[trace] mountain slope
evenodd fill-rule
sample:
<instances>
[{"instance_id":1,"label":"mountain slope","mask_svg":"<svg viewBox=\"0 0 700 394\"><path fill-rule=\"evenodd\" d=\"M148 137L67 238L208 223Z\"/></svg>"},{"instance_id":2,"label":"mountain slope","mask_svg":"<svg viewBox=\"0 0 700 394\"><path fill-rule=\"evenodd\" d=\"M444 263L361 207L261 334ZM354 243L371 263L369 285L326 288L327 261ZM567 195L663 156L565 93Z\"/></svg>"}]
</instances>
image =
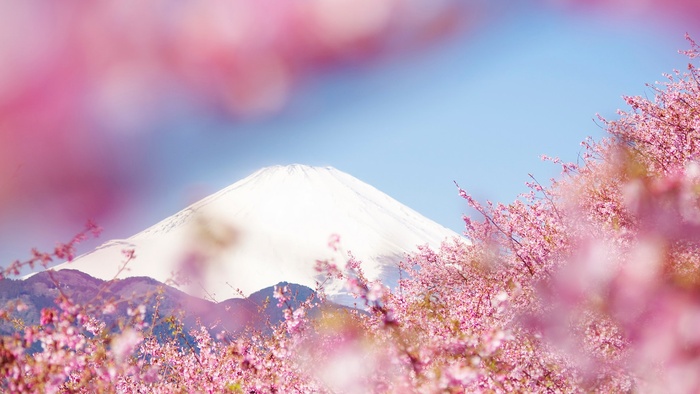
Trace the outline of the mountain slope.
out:
<instances>
[{"instance_id":1,"label":"mountain slope","mask_svg":"<svg viewBox=\"0 0 700 394\"><path fill-rule=\"evenodd\" d=\"M61 295L68 297L71 303L79 305L91 315L106 323L108 329L117 330L120 322L129 321L127 309L142 305L146 307L145 320L157 330L166 331L169 325L165 319L170 316L177 317L187 332L191 329L199 329L202 325L209 328L213 334L225 329L230 335L239 335L247 328L265 332L284 319L283 308L278 308L273 298L274 286L262 289L245 298L234 298L218 303L191 296L150 278L134 277L106 282L75 270L66 269L55 272L40 272L25 280L0 279L0 308L8 312L12 318L19 318L25 326L39 325L42 308L57 308L56 300ZM287 286L289 291L289 307L295 308L313 295L313 291L307 287L281 282L276 286ZM0 335L10 335L19 330L12 319L0 319ZM103 314L102 310L107 303L114 306L113 313ZM23 308L17 308L20 303Z\"/></svg>"},{"instance_id":2,"label":"mountain slope","mask_svg":"<svg viewBox=\"0 0 700 394\"><path fill-rule=\"evenodd\" d=\"M415 251L417 245L439 246L446 238L460 237L455 233L433 222L376 189L347 174L330 167L313 167L300 165L265 167L242 180L200 201L128 239L110 241L71 262L58 265L55 269L76 269L102 279L147 276L165 283L181 266L189 267L184 276L195 283L177 286L189 294L221 300L241 295L233 289L239 289L245 295L282 281L300 284L313 288L320 278L314 268L316 260L331 260L343 267L349 252L363 262L363 268L370 279L380 278L394 284L399 276L395 265L407 253ZM135 249L136 259L129 263L126 270L119 270L124 258L122 249ZM335 301L343 297L342 288L334 283L326 288ZM333 250L328 241L334 234L339 236L338 250Z\"/></svg>"}]
</instances>

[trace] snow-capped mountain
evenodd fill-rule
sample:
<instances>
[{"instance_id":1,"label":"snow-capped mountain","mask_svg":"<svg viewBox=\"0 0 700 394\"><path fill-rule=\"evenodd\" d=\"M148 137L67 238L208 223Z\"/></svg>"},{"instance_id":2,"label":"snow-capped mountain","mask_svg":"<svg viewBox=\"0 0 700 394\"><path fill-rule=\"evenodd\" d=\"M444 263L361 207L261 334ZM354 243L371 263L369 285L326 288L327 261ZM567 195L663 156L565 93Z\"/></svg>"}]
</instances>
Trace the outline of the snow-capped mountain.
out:
<instances>
[{"instance_id":1,"label":"snow-capped mountain","mask_svg":"<svg viewBox=\"0 0 700 394\"><path fill-rule=\"evenodd\" d=\"M239 289L246 295L282 281L313 287L320 278L314 267L317 260L329 260L343 268L350 252L363 263L365 273L369 279L381 278L389 283L396 283L398 277L397 262L420 245L438 246L448 238L461 238L458 234L428 219L371 186L345 173L330 167L313 167L302 165L289 165L264 168L141 232L125 240L112 240L71 262L58 265L54 269L76 269L100 279L146 276L166 283L180 267L190 267L184 276L189 276L193 283L175 286L191 294L221 300L239 296L234 289ZM337 283L326 288L332 300L341 301L344 290ZM124 249L134 249L136 257L123 269ZM332 246L335 235L339 239L337 251Z\"/></svg>"}]
</instances>

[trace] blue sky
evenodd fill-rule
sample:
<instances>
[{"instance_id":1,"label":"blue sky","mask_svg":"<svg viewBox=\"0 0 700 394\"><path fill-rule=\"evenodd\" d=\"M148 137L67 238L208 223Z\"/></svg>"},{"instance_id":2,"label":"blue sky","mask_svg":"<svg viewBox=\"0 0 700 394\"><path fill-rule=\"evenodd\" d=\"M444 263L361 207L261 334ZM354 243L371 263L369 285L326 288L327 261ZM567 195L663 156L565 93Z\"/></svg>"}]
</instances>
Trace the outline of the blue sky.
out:
<instances>
[{"instance_id":1,"label":"blue sky","mask_svg":"<svg viewBox=\"0 0 700 394\"><path fill-rule=\"evenodd\" d=\"M614 120L616 109L625 107L620 95L652 94L644 83L661 80L664 72L685 68L687 60L676 51L687 47L684 26L662 26L647 20L629 21L623 24L597 16L565 14L538 10L504 12L498 20L420 52L384 60L373 65L336 70L304 82L282 114L263 120L235 123L191 110L167 121L160 132L152 133L141 147L149 151L152 182L132 207L107 224L102 240L129 236L180 210L196 200L229 185L266 165L298 163L336 167L370 184L430 218L460 233L463 229L462 214L467 212L466 204L459 198L453 180L481 199L509 202L524 190L530 172L543 182L559 175L558 167L540 160L541 153L574 161L580 151L579 143L587 136L601 137L602 131L593 119L597 113ZM56 241L68 239L74 230L61 234L41 234L22 228L3 232L0 244L0 257L22 257L32 245L51 245Z\"/></svg>"}]
</instances>

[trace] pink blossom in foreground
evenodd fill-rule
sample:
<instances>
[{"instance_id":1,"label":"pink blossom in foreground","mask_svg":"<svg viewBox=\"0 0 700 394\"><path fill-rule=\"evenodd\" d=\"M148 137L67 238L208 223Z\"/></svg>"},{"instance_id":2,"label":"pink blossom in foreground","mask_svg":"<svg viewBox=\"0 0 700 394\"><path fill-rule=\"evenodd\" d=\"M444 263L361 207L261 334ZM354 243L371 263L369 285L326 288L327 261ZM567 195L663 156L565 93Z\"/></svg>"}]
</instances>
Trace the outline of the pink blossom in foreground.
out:
<instances>
[{"instance_id":1,"label":"pink blossom in foreground","mask_svg":"<svg viewBox=\"0 0 700 394\"><path fill-rule=\"evenodd\" d=\"M456 1L393 0L378 2L367 0L313 1L223 1L192 3L164 0L151 2L129 1L117 4L70 2L58 7L48 1L34 0L0 5L0 57L4 62L0 74L0 139L0 215L8 207L30 201L33 210L45 207L46 215L64 211L64 219L99 217L120 207L146 177L143 132L157 130L161 120L176 115L185 107L223 114L234 120L267 115L282 108L299 81L324 69L350 64L364 64L376 57L420 47L442 37L464 21L472 6L466 3L466 10Z\"/></svg>"},{"instance_id":2,"label":"pink blossom in foreground","mask_svg":"<svg viewBox=\"0 0 700 394\"><path fill-rule=\"evenodd\" d=\"M664 16L670 21L683 20L693 22L700 16L700 3L694 0L654 0L638 1L616 0L538 0L540 2L559 7L564 6L570 7L576 9L585 8L607 13L619 18L622 17L652 16L656 17L660 15Z\"/></svg>"}]
</instances>

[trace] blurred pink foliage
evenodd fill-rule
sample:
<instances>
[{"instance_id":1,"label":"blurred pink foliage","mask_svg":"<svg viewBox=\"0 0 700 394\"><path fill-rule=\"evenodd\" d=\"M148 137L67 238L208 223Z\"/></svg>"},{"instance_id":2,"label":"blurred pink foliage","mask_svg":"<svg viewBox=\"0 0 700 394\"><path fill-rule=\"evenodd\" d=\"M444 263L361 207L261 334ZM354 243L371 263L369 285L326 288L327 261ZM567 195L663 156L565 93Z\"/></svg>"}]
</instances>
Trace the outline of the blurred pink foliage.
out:
<instances>
[{"instance_id":1,"label":"blurred pink foliage","mask_svg":"<svg viewBox=\"0 0 700 394\"><path fill-rule=\"evenodd\" d=\"M327 68L344 64L365 63L372 58L425 45L447 34L463 21L464 12L456 1L393 0L377 2L367 0L309 1L221 1L194 3L171 1L102 3L68 2L59 6L47 1L35 0L0 5L0 58L4 60L0 75L0 156L0 210L25 199L51 198L51 203L81 221L115 207L140 178L132 170L143 166L143 154L134 143L134 137L153 128L153 123L176 107L179 98L235 118L270 114L284 105L298 80Z\"/></svg>"},{"instance_id":2,"label":"blurred pink foliage","mask_svg":"<svg viewBox=\"0 0 700 394\"><path fill-rule=\"evenodd\" d=\"M608 13L612 13L614 17L647 16L652 15L657 16L662 15L672 20L685 20L691 22L695 22L700 15L700 3L695 0L646 0L642 1L620 0L538 0L542 2L559 7L563 6L569 8L585 8Z\"/></svg>"}]
</instances>

